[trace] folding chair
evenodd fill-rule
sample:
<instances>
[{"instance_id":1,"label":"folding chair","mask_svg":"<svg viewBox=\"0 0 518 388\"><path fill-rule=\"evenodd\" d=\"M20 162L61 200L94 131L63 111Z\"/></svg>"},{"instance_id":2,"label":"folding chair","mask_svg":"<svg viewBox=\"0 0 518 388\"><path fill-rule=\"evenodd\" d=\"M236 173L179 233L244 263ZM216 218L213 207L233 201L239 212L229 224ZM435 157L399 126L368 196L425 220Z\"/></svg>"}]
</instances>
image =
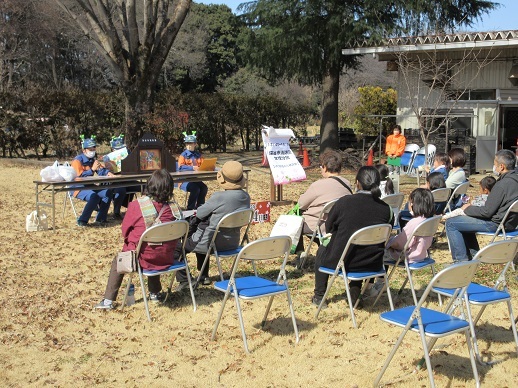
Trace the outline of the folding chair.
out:
<instances>
[{"instance_id":1,"label":"folding chair","mask_svg":"<svg viewBox=\"0 0 518 388\"><path fill-rule=\"evenodd\" d=\"M382 224L362 228L355 232L349 239L337 265L336 269L321 266L318 271L331 275L326 291L314 317L317 318L336 277L341 276L344 280L349 307L353 326L357 328L354 312L369 283L364 281L359 297L353 307L348 280L357 281L370 279L380 277L384 279L391 310L394 309L386 272L383 267L379 271L351 272L346 272L344 262L346 254L353 245L359 245L363 246L370 245L385 244L389 238L392 228L391 224Z\"/></svg>"},{"instance_id":2,"label":"folding chair","mask_svg":"<svg viewBox=\"0 0 518 388\"><path fill-rule=\"evenodd\" d=\"M415 144L407 144L405 147L404 153L401 157L401 161L400 170L402 174L408 174L414 158L416 152L419 148L419 146Z\"/></svg>"},{"instance_id":3,"label":"folding chair","mask_svg":"<svg viewBox=\"0 0 518 388\"><path fill-rule=\"evenodd\" d=\"M428 144L428 150L426 158L427 164L429 166L433 166L435 156L436 152L436 146L432 144Z\"/></svg>"},{"instance_id":4,"label":"folding chair","mask_svg":"<svg viewBox=\"0 0 518 388\"><path fill-rule=\"evenodd\" d=\"M78 200L73 196L74 191L73 190L71 191L67 191L66 190L64 199L62 217L64 221L67 203L67 199L69 202L73 212L76 219L79 217L80 213L76 210L74 202L74 200Z\"/></svg>"},{"instance_id":5,"label":"folding chair","mask_svg":"<svg viewBox=\"0 0 518 388\"><path fill-rule=\"evenodd\" d=\"M242 250L245 243L248 243L248 232L253 216L253 209L246 209L238 210L228 214L221 219L218 224L209 245L202 267L199 272L197 282L199 282L210 257L213 253L215 255L221 280L224 281L220 258L226 258L236 256ZM231 229L242 228L246 227L239 246L233 249L224 251L217 251L216 240L218 235L221 231L221 229ZM252 262L255 273L257 277L255 262Z\"/></svg>"},{"instance_id":6,"label":"folding chair","mask_svg":"<svg viewBox=\"0 0 518 388\"><path fill-rule=\"evenodd\" d=\"M507 303L512 331L514 336L516 347L518 353L518 336L511 301L511 296L507 288L506 273L509 267L518 251L518 240L505 240L492 243L485 247L477 253L474 259L482 263L489 264L504 264L503 270L499 274L493 287L486 286L472 282L467 289L466 294L469 304L466 306L469 320L471 325L473 345L477 359L481 364L490 364L483 361L479 351L476 337L475 326L488 304ZM432 290L440 295L451 297L453 293L453 290L436 287ZM475 305L482 306L475 319L472 319L470 305Z\"/></svg>"},{"instance_id":7,"label":"folding chair","mask_svg":"<svg viewBox=\"0 0 518 388\"><path fill-rule=\"evenodd\" d=\"M186 272L194 310L196 311L196 305L190 273L187 260L185 253L185 245L189 229L189 222L182 220L163 223L153 226L147 229L140 238L136 251L137 258L139 257L142 246L145 243L152 245L182 239L178 243L182 243L181 255L182 261L172 265L165 269L161 270L146 270L141 268L139 260L137 260L138 273L145 307L148 320L151 321L143 276L149 277L172 273L171 279L164 302L167 300L173 284L176 272L179 270L185 270ZM128 282L122 305L122 309L124 308L130 287L133 274L129 274Z\"/></svg>"},{"instance_id":8,"label":"folding chair","mask_svg":"<svg viewBox=\"0 0 518 388\"><path fill-rule=\"evenodd\" d=\"M448 201L445 208L444 213L451 211L452 211L452 202L461 195L465 195L467 192L469 188L469 181L466 181L455 188Z\"/></svg>"},{"instance_id":9,"label":"folding chair","mask_svg":"<svg viewBox=\"0 0 518 388\"><path fill-rule=\"evenodd\" d=\"M317 226L312 234L305 235L311 237L310 241L305 251L301 253L298 268L301 269L303 268L307 257L308 257L311 246L315 239L317 237L322 244L323 236L321 228L324 223L327 216L334 205L338 199L335 199L325 204L319 215ZM303 238L303 236L300 237Z\"/></svg>"},{"instance_id":10,"label":"folding chair","mask_svg":"<svg viewBox=\"0 0 518 388\"><path fill-rule=\"evenodd\" d=\"M384 264L393 267L387 276L389 281L397 268L405 268L407 273L407 277L398 292L399 295L408 282L409 283L415 305L417 303L417 298L412 277L412 272L415 271L430 267L434 276L435 274L435 260L428 254L426 258L422 261L413 263L409 263L408 258L408 247L412 244L414 237L433 237L437 231L442 216L436 216L423 220L409 237L399 258L393 261L385 261ZM375 302L376 303L379 298L379 294Z\"/></svg>"},{"instance_id":11,"label":"folding chair","mask_svg":"<svg viewBox=\"0 0 518 388\"><path fill-rule=\"evenodd\" d=\"M406 335L409 330L419 333L422 344L431 388L435 386L432 367L429 354L438 338L461 332L465 333L473 373L477 387L480 385L475 358L470 339L470 325L468 321L451 315L455 302L459 303L461 299L467 300L465 291L477 269L479 261L470 261L449 266L434 276L418 303L414 306L409 306L380 314L380 320L404 328L392 349L374 383L374 387L379 387L381 379ZM423 307L427 297L435 286L454 289L453 297L447 308L442 312ZM431 337L430 341L427 345L427 337Z\"/></svg>"},{"instance_id":12,"label":"folding chair","mask_svg":"<svg viewBox=\"0 0 518 388\"><path fill-rule=\"evenodd\" d=\"M396 194L389 195L383 198L382 200L390 206L392 210L394 218L394 225L392 229L398 232L401 228L399 224L399 216L400 210L404 200L404 194L402 193L398 193Z\"/></svg>"},{"instance_id":13,"label":"folding chair","mask_svg":"<svg viewBox=\"0 0 518 388\"><path fill-rule=\"evenodd\" d=\"M214 288L225 293L222 304L212 334L212 340L214 340L227 301L231 294L234 296L237 311L245 350L248 354L249 352L241 309L239 299L250 300L269 296L269 300L261 325L263 328L273 301L274 296L281 294L286 294L291 316L297 344L299 337L297 325L285 271L285 267L291 248L291 238L287 236L279 236L260 239L248 244L240 251L233 265L232 271L229 280L215 282ZM251 260L251 261L271 259L283 256L283 259L279 274L276 281L257 276L236 277L236 273L241 260Z\"/></svg>"}]
</instances>

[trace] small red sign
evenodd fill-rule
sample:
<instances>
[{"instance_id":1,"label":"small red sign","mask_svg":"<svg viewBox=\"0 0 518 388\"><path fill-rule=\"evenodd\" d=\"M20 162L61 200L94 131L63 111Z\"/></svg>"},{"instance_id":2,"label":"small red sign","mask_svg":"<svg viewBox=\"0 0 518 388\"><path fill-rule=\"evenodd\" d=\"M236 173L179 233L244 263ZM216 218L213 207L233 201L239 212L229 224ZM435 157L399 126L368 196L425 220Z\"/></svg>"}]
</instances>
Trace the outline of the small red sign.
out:
<instances>
[{"instance_id":1,"label":"small red sign","mask_svg":"<svg viewBox=\"0 0 518 388\"><path fill-rule=\"evenodd\" d=\"M252 222L252 224L270 222L270 202L268 201L265 201L261 202L251 203L251 208L254 209L254 214Z\"/></svg>"}]
</instances>

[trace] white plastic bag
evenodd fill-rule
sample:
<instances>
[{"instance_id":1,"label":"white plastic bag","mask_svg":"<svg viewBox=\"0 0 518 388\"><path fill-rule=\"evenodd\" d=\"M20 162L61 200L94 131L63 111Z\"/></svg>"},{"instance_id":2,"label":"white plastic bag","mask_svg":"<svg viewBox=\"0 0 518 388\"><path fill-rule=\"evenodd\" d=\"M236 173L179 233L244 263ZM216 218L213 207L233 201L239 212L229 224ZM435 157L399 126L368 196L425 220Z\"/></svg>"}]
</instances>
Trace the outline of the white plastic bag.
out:
<instances>
[{"instance_id":1,"label":"white plastic bag","mask_svg":"<svg viewBox=\"0 0 518 388\"><path fill-rule=\"evenodd\" d=\"M45 167L45 168L40 171L40 176L42 177L42 181L46 182L53 181L62 181L64 180L62 176L60 175L59 170L59 164L57 160L56 160L52 166Z\"/></svg>"},{"instance_id":2,"label":"white plastic bag","mask_svg":"<svg viewBox=\"0 0 518 388\"><path fill-rule=\"evenodd\" d=\"M77 177L77 173L73 167L67 162L66 161L63 165L59 165L58 167L59 175L66 181L72 181Z\"/></svg>"},{"instance_id":3,"label":"white plastic bag","mask_svg":"<svg viewBox=\"0 0 518 388\"><path fill-rule=\"evenodd\" d=\"M43 211L38 212L34 209L26 218L26 232L41 231L48 229L48 222L46 213Z\"/></svg>"},{"instance_id":4,"label":"white plastic bag","mask_svg":"<svg viewBox=\"0 0 518 388\"><path fill-rule=\"evenodd\" d=\"M270 237L277 236L288 236L292 239L291 253L295 253L296 248L298 244L299 239L301 236L303 225L303 217L295 215L281 215L278 219L271 231Z\"/></svg>"}]
</instances>

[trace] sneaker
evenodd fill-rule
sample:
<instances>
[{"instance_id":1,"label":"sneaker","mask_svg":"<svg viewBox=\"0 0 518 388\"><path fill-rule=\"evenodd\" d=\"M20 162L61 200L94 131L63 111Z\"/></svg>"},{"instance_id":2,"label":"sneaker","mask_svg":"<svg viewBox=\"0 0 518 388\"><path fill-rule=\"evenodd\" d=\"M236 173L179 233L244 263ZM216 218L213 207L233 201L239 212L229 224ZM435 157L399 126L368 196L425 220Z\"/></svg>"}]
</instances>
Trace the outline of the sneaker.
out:
<instances>
[{"instance_id":1,"label":"sneaker","mask_svg":"<svg viewBox=\"0 0 518 388\"><path fill-rule=\"evenodd\" d=\"M205 286L211 285L212 283L212 282L209 277L202 276L200 279L199 283Z\"/></svg>"},{"instance_id":2,"label":"sneaker","mask_svg":"<svg viewBox=\"0 0 518 388\"><path fill-rule=\"evenodd\" d=\"M322 302L322 298L319 298L315 296L313 296L312 300L312 304L318 307L321 303ZM326 309L328 307L327 302L324 301L324 302L321 309Z\"/></svg>"},{"instance_id":3,"label":"sneaker","mask_svg":"<svg viewBox=\"0 0 518 388\"><path fill-rule=\"evenodd\" d=\"M100 309L113 310L114 308L113 303L105 304L105 299L102 299L98 304L93 307L96 309Z\"/></svg>"},{"instance_id":4,"label":"sneaker","mask_svg":"<svg viewBox=\"0 0 518 388\"><path fill-rule=\"evenodd\" d=\"M83 221L77 220L77 226L80 227L87 227L88 225L88 223Z\"/></svg>"},{"instance_id":5,"label":"sneaker","mask_svg":"<svg viewBox=\"0 0 518 388\"><path fill-rule=\"evenodd\" d=\"M366 292L364 296L366 298L372 298L377 297L379 293L380 293L384 286L384 282L377 282L371 286Z\"/></svg>"},{"instance_id":6,"label":"sneaker","mask_svg":"<svg viewBox=\"0 0 518 388\"><path fill-rule=\"evenodd\" d=\"M189 285L187 281L183 282L180 282L176 288L175 289L176 292L179 292L189 288ZM193 282L193 289L194 287L194 280Z\"/></svg>"},{"instance_id":7,"label":"sneaker","mask_svg":"<svg viewBox=\"0 0 518 388\"><path fill-rule=\"evenodd\" d=\"M116 220L122 220L123 218L123 217L120 212L118 213L113 213L113 219Z\"/></svg>"},{"instance_id":8,"label":"sneaker","mask_svg":"<svg viewBox=\"0 0 518 388\"><path fill-rule=\"evenodd\" d=\"M149 296L149 300L154 303L158 303L163 301L165 298L165 293L161 292L159 293L150 293Z\"/></svg>"}]
</instances>

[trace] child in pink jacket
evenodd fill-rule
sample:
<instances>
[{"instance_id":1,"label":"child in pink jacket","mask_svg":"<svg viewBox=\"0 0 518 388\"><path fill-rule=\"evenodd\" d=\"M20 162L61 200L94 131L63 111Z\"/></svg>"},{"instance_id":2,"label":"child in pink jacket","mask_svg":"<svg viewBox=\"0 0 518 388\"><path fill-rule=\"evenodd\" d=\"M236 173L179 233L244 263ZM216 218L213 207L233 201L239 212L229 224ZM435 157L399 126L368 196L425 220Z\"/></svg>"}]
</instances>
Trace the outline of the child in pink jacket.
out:
<instances>
[{"instance_id":1,"label":"child in pink jacket","mask_svg":"<svg viewBox=\"0 0 518 388\"><path fill-rule=\"evenodd\" d=\"M386 246L386 251L385 258L397 260L402 252L409 237L420 223L426 219L434 216L435 211L433 195L430 190L422 188L418 188L411 192L409 199L409 209L413 217L405 226L399 234L389 240ZM408 254L409 262L413 263L422 261L427 257L428 251L432 243L433 237L413 237L413 241L408 245Z\"/></svg>"}]
</instances>

